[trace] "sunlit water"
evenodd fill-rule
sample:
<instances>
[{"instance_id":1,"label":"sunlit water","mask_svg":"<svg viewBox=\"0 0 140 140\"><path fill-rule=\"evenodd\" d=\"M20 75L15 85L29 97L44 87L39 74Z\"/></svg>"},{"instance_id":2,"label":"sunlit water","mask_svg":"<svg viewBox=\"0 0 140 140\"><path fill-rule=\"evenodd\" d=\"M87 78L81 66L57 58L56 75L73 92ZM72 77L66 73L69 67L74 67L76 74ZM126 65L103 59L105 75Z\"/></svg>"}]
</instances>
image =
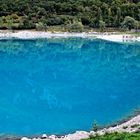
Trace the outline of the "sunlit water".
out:
<instances>
[{"instance_id":1,"label":"sunlit water","mask_svg":"<svg viewBox=\"0 0 140 140\"><path fill-rule=\"evenodd\" d=\"M122 44L109 42L100 40L96 40L77 38L70 38L66 39L24 40L0 40L0 133L22 135L31 135L44 133L51 134L61 134L73 132L77 130L90 130L94 121L95 121L101 126L113 123L131 114L134 110L140 106L140 46L138 43L128 44Z\"/></svg>"}]
</instances>

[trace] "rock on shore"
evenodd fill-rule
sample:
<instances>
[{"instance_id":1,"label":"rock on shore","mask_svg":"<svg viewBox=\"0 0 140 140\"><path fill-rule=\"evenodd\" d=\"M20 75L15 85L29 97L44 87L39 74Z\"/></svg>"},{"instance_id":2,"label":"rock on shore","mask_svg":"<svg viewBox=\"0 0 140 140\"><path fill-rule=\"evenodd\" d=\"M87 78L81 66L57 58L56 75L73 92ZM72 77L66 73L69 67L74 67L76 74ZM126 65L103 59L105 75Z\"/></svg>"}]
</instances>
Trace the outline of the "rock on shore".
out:
<instances>
[{"instance_id":1,"label":"rock on shore","mask_svg":"<svg viewBox=\"0 0 140 140\"><path fill-rule=\"evenodd\" d=\"M96 132L92 131L88 132L84 131L76 131L75 133L66 135L64 136L58 137L54 135L46 136L48 135L44 134L40 137L36 138L30 138L24 137L20 140L79 140L88 138L91 135L96 135L94 134L103 135L106 133L119 132L130 132L128 133L140 131L140 115L138 115L134 117L126 122L123 123L115 126L114 127L104 128L100 130L99 130Z\"/></svg>"}]
</instances>

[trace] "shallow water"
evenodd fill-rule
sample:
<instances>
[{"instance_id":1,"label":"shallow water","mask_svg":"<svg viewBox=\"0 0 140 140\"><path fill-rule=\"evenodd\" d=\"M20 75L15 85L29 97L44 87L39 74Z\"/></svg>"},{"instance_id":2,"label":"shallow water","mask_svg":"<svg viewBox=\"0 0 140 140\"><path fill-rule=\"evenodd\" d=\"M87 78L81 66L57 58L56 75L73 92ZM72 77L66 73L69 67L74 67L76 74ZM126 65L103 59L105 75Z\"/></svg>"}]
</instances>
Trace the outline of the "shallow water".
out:
<instances>
[{"instance_id":1,"label":"shallow water","mask_svg":"<svg viewBox=\"0 0 140 140\"><path fill-rule=\"evenodd\" d=\"M101 40L94 40L78 38L69 38L65 39L19 40L1 40L0 43L0 133L20 135L31 135L44 133L51 134L62 134L76 131L77 130L88 130L92 127L92 123L95 121L101 126L113 123L132 113L135 108L139 108L140 104L140 45L136 43L134 44L122 44L109 42Z\"/></svg>"}]
</instances>

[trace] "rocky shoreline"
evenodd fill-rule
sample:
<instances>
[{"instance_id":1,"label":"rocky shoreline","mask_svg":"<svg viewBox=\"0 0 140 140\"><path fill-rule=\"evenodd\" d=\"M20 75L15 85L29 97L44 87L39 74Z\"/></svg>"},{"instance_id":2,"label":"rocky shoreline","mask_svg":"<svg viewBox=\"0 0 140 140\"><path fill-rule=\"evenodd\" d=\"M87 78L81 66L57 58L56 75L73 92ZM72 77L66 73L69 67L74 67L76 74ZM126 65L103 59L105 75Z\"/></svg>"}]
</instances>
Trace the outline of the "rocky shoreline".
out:
<instances>
[{"instance_id":1,"label":"rocky shoreline","mask_svg":"<svg viewBox=\"0 0 140 140\"><path fill-rule=\"evenodd\" d=\"M79 140L89 138L89 136L93 135L93 136L97 134L100 135L104 135L105 133L120 132L130 132L128 133L135 132L139 132L140 130L140 115L138 115L125 122L124 123L113 126L99 130L96 132L92 131L88 132L84 131L76 131L75 133L66 135L64 136L59 136L59 137L55 135L52 135L48 136L45 134L44 134L40 137L33 138L29 138L25 137L21 138L21 140Z\"/></svg>"},{"instance_id":2,"label":"rocky shoreline","mask_svg":"<svg viewBox=\"0 0 140 140\"><path fill-rule=\"evenodd\" d=\"M1 140L80 140L89 138L92 134L92 136L99 134L97 135L104 135L105 133L120 132L126 132L130 133L135 132L140 132L140 114L137 114L140 112L136 112L138 113L134 115L136 116L131 116L128 118L124 120L123 120L120 122L111 126L106 127L98 130L97 132L91 131L87 132L89 131L77 131L74 133L69 134L65 135L59 135L61 136L55 135L50 135L44 134L41 136L25 137L3 136L1 134L0 139Z\"/></svg>"},{"instance_id":3,"label":"rocky shoreline","mask_svg":"<svg viewBox=\"0 0 140 140\"><path fill-rule=\"evenodd\" d=\"M15 38L18 39L28 39L47 38L54 38L59 37L57 38L64 37L62 38L70 37L74 37L91 38L96 39L94 38L100 39L107 40L115 42L122 42L120 43L127 42L140 42L140 37L138 37L131 35L125 34L107 33L103 33L101 34L93 32L91 33L63 33L57 32L53 33L49 32L29 31L19 31L15 32L5 31L6 32L0 31L0 40L7 39ZM94 135L99 134L97 135L102 135L106 133L117 132L133 132L140 131L140 113L138 113L138 114L126 120L111 126L104 128L101 129L96 132L92 131L86 132L88 131L77 131L74 133L61 136L52 135L48 135L44 134L42 136L32 137L20 137L4 136L0 136L0 140L79 140L88 138L90 135Z\"/></svg>"},{"instance_id":4,"label":"rocky shoreline","mask_svg":"<svg viewBox=\"0 0 140 140\"><path fill-rule=\"evenodd\" d=\"M116 42L140 42L140 36L137 36L129 34L120 34L116 32L108 33L109 32L101 33L95 32L91 32L85 33L87 32L77 33L61 32L52 32L54 33L50 32L36 31L24 30L26 31L13 31L15 32L9 31L5 31L1 30L0 33L0 40L7 39L15 38L16 39L31 39L48 38L59 38L76 37L89 38L96 39L94 38L100 39Z\"/></svg>"}]
</instances>

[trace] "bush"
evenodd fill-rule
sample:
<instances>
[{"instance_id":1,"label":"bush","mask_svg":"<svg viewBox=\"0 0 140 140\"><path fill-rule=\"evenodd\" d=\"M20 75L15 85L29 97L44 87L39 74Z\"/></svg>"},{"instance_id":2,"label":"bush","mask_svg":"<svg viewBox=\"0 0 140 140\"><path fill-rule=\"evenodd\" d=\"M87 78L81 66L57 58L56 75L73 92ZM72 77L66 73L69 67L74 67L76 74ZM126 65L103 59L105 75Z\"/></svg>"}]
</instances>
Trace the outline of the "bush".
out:
<instances>
[{"instance_id":1,"label":"bush","mask_svg":"<svg viewBox=\"0 0 140 140\"><path fill-rule=\"evenodd\" d=\"M82 32L84 27L82 23L80 22L75 22L73 23L65 26L68 26L65 28L67 28L69 32Z\"/></svg>"},{"instance_id":2,"label":"bush","mask_svg":"<svg viewBox=\"0 0 140 140\"><path fill-rule=\"evenodd\" d=\"M16 14L12 14L11 17L12 18L14 23L19 23L20 21L20 17Z\"/></svg>"},{"instance_id":3,"label":"bush","mask_svg":"<svg viewBox=\"0 0 140 140\"><path fill-rule=\"evenodd\" d=\"M96 121L95 123L94 121L92 130L95 132L97 132L98 129Z\"/></svg>"},{"instance_id":4,"label":"bush","mask_svg":"<svg viewBox=\"0 0 140 140\"><path fill-rule=\"evenodd\" d=\"M107 134L103 135L89 136L91 137L85 140L140 140L140 133L109 133Z\"/></svg>"},{"instance_id":5,"label":"bush","mask_svg":"<svg viewBox=\"0 0 140 140\"><path fill-rule=\"evenodd\" d=\"M26 16L22 17L22 18L19 24L19 28L22 29L35 29L36 26L35 23L34 23L30 20L29 20L27 16Z\"/></svg>"},{"instance_id":6,"label":"bush","mask_svg":"<svg viewBox=\"0 0 140 140\"><path fill-rule=\"evenodd\" d=\"M126 30L137 29L138 29L139 25L138 21L133 18L129 16L126 16L124 20L121 25L122 28Z\"/></svg>"},{"instance_id":7,"label":"bush","mask_svg":"<svg viewBox=\"0 0 140 140\"><path fill-rule=\"evenodd\" d=\"M6 17L6 21L7 25L6 23L7 27L6 25L7 29L12 30L12 29L14 22L13 18L9 15Z\"/></svg>"},{"instance_id":8,"label":"bush","mask_svg":"<svg viewBox=\"0 0 140 140\"><path fill-rule=\"evenodd\" d=\"M100 19L99 24L100 31L104 31L105 27L105 22L101 20Z\"/></svg>"},{"instance_id":9,"label":"bush","mask_svg":"<svg viewBox=\"0 0 140 140\"><path fill-rule=\"evenodd\" d=\"M37 23L36 24L36 30L46 30L47 29L47 25L46 25L41 22Z\"/></svg>"},{"instance_id":10,"label":"bush","mask_svg":"<svg viewBox=\"0 0 140 140\"><path fill-rule=\"evenodd\" d=\"M54 16L54 17L47 18L46 20L46 24L50 26L53 25L59 25L63 24L63 20L59 17L58 16Z\"/></svg>"}]
</instances>

